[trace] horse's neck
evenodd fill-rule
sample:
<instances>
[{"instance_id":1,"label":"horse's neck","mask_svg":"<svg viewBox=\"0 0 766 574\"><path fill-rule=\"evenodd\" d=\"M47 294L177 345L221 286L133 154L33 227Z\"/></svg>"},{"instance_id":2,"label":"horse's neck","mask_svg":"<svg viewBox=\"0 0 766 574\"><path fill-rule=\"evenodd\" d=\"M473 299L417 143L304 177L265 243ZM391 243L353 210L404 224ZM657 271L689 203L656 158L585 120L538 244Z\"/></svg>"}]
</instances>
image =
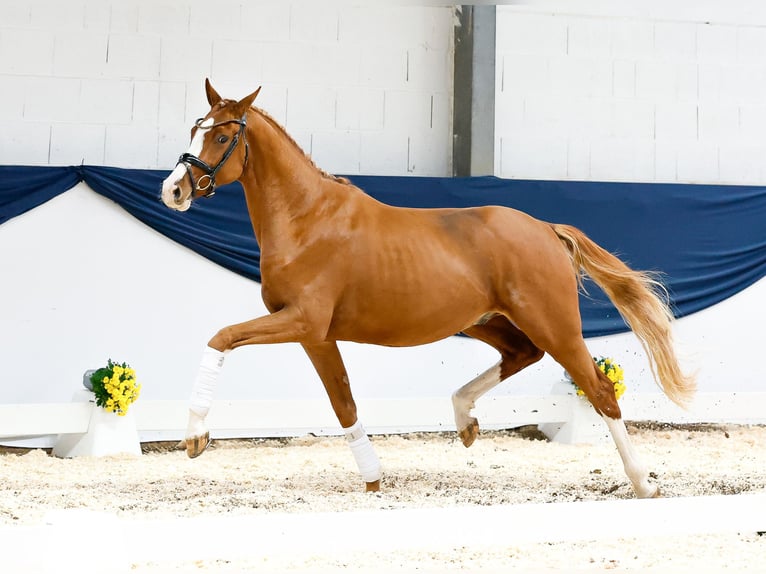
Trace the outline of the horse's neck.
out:
<instances>
[{"instance_id":1,"label":"horse's neck","mask_svg":"<svg viewBox=\"0 0 766 574\"><path fill-rule=\"evenodd\" d=\"M314 213L317 202L322 200L323 174L281 128L254 109L257 119L249 130L250 162L241 179L245 192L249 211L255 233L261 247L290 244L297 232L296 224Z\"/></svg>"}]
</instances>

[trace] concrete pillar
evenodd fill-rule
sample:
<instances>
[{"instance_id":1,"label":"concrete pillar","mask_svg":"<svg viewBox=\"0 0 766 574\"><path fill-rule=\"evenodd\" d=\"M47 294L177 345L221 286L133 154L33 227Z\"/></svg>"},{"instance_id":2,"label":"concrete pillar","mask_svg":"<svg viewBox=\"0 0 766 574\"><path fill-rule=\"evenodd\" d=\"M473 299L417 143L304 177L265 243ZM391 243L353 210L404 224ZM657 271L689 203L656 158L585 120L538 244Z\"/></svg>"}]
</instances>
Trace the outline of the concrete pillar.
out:
<instances>
[{"instance_id":1,"label":"concrete pillar","mask_svg":"<svg viewBox=\"0 0 766 574\"><path fill-rule=\"evenodd\" d=\"M456 7L453 106L453 176L490 175L494 173L495 67L495 5L483 6L464 5Z\"/></svg>"}]
</instances>

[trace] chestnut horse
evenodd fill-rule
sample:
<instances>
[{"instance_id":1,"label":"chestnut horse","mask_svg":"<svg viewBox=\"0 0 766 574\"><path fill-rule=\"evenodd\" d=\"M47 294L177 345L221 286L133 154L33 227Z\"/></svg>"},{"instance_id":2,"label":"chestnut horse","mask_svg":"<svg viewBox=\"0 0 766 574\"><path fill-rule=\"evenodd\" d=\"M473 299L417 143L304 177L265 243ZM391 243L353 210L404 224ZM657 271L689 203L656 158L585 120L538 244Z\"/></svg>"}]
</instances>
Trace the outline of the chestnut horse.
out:
<instances>
[{"instance_id":1,"label":"chestnut horse","mask_svg":"<svg viewBox=\"0 0 766 574\"><path fill-rule=\"evenodd\" d=\"M661 285L648 273L632 270L574 227L540 221L514 209L496 206L434 209L399 208L380 203L344 179L321 171L276 121L252 105L260 89L238 101L221 98L207 79L205 85L210 111L192 127L190 147L162 185L162 202L172 210L187 211L195 198L212 196L217 185L238 180L242 183L255 236L261 249L262 298L270 314L220 329L207 344L192 394L185 444L189 457L197 457L210 443L205 420L226 352L245 345L300 342L318 373L349 443L367 490L380 489L380 462L359 419L337 340L392 346L412 346L433 342L461 332L494 347L501 355L498 363L456 391L452 396L456 427L465 446L470 446L480 432L477 420L470 414L476 400L490 389L549 353L572 377L607 424L637 497L656 497L659 492L631 444L612 385L596 365L582 338L578 294L583 274L590 276L608 295L646 349L655 379L670 399L683 406L694 393L694 380L681 373L671 340L671 319Z\"/></svg>"}]
</instances>

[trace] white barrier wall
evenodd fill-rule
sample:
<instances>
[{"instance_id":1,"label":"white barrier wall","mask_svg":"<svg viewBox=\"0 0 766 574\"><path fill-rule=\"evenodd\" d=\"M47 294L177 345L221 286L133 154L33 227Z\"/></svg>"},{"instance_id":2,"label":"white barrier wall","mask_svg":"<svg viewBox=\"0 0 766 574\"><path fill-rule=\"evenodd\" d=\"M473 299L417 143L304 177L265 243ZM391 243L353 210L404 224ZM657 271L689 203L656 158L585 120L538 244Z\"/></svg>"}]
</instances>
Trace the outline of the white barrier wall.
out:
<instances>
[{"instance_id":1,"label":"white barrier wall","mask_svg":"<svg viewBox=\"0 0 766 574\"><path fill-rule=\"evenodd\" d=\"M766 126L766 4L755 0L735 0L723 2L689 0L628 2L534 0L497 8L496 121L495 174L511 178L755 184L766 184L766 140L763 136Z\"/></svg>"},{"instance_id":2,"label":"white barrier wall","mask_svg":"<svg viewBox=\"0 0 766 574\"><path fill-rule=\"evenodd\" d=\"M346 174L397 175L451 175L452 7L303 2L168 0L84 1L41 0L30 2L0 1L0 164L72 165L89 164L139 168L170 168L187 145L191 122L208 112L202 81L210 76L223 97L241 98L263 84L257 103L284 124L303 148L327 171Z\"/></svg>"}]
</instances>

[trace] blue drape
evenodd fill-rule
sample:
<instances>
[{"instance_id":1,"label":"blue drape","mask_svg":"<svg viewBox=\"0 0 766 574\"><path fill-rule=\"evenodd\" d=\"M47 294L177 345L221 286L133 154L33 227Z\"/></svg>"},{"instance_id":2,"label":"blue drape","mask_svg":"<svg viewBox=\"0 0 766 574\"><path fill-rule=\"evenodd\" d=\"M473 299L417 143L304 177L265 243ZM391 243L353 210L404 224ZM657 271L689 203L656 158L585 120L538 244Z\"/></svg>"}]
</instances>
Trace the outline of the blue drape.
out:
<instances>
[{"instance_id":1,"label":"blue drape","mask_svg":"<svg viewBox=\"0 0 766 574\"><path fill-rule=\"evenodd\" d=\"M766 188L758 186L729 186L508 180L491 177L455 178L350 176L353 182L375 198L393 205L421 207L504 205L517 208L543 220L576 225L593 239L635 268L662 272L676 316L687 315L722 301L766 276ZM0 224L37 206L83 181L97 193L109 198L150 227L232 271L256 281L260 280L259 261L260 253L252 231L241 186L237 183L221 187L213 199L196 201L187 213L178 213L165 208L159 200L159 188L168 171L136 170L90 166L66 167L32 167L0 166ZM622 332L627 328L610 302L595 285L588 284L588 295L580 298L584 335L590 337Z\"/></svg>"}]
</instances>

